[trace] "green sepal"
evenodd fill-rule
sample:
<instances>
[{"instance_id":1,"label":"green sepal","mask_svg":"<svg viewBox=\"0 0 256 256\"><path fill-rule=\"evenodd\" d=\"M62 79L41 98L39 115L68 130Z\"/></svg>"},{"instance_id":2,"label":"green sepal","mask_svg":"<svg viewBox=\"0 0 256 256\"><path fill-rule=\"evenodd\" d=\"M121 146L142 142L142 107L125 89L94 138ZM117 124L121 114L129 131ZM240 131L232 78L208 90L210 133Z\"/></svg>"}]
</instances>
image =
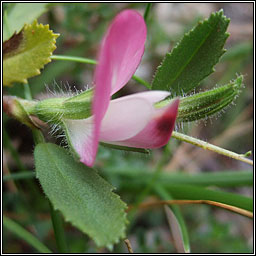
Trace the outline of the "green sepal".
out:
<instances>
[{"instance_id":1,"label":"green sepal","mask_svg":"<svg viewBox=\"0 0 256 256\"><path fill-rule=\"evenodd\" d=\"M180 101L177 120L179 122L189 122L199 120L213 115L220 111L230 104L236 99L240 92L243 84L243 76L241 75L226 85L215 88L211 90L199 93L189 96L181 98ZM170 99L165 100L160 102L154 105L159 108L167 105L170 101Z\"/></svg>"},{"instance_id":2,"label":"green sepal","mask_svg":"<svg viewBox=\"0 0 256 256\"><path fill-rule=\"evenodd\" d=\"M93 92L92 88L75 96L71 97L49 98L38 102L34 109L32 110L31 114L37 115L40 119L46 122L53 123L59 122L63 119L71 119L76 120L81 119L85 119L91 116L91 107Z\"/></svg>"}]
</instances>

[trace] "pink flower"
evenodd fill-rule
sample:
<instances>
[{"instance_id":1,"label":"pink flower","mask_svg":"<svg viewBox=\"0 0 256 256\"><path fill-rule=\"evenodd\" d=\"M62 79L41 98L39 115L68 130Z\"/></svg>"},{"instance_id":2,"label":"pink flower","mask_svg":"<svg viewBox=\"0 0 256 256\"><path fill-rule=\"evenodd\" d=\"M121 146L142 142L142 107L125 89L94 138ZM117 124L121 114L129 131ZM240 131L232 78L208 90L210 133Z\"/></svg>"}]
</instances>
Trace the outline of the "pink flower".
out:
<instances>
[{"instance_id":1,"label":"pink flower","mask_svg":"<svg viewBox=\"0 0 256 256\"><path fill-rule=\"evenodd\" d=\"M125 10L116 16L103 40L100 51L99 60L94 77L95 87L93 102L93 116L89 118L80 120L64 120L69 142L80 157L80 161L89 166L93 166L96 155L99 141L114 144L132 147L143 148L156 148L161 147L167 143L171 136L174 126L177 114L179 99L175 99L168 106L158 109L154 108L154 103L158 102L169 96L169 92L163 91L150 91L131 95L123 97L110 101L112 95L123 87L130 79L136 70L141 60L144 51L146 36L146 26L143 19L140 14L132 10Z\"/></svg>"}]
</instances>

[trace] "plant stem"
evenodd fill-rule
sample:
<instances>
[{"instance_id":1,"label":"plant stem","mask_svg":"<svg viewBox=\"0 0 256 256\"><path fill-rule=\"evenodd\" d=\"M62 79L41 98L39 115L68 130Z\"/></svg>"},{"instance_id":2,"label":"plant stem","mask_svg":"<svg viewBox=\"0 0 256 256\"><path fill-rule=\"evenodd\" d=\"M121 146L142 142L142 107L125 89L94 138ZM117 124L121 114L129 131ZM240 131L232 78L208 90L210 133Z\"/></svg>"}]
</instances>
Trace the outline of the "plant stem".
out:
<instances>
[{"instance_id":1,"label":"plant stem","mask_svg":"<svg viewBox=\"0 0 256 256\"><path fill-rule=\"evenodd\" d=\"M60 55L53 55L52 54L51 59L55 60L59 60L70 61L82 63L87 64L97 65L97 61L92 59L81 57L70 56ZM135 76L133 76L132 79L148 88L149 90L151 87L151 85L146 81L139 77Z\"/></svg>"},{"instance_id":2,"label":"plant stem","mask_svg":"<svg viewBox=\"0 0 256 256\"><path fill-rule=\"evenodd\" d=\"M25 99L30 100L34 99L32 97L32 95L30 89L29 84L25 83L27 84L22 85L24 86L24 93Z\"/></svg>"},{"instance_id":3,"label":"plant stem","mask_svg":"<svg viewBox=\"0 0 256 256\"><path fill-rule=\"evenodd\" d=\"M41 253L51 253L51 251L34 236L29 232L17 223L10 219L5 216L3 216L3 223L4 227L25 241L36 249Z\"/></svg>"},{"instance_id":4,"label":"plant stem","mask_svg":"<svg viewBox=\"0 0 256 256\"><path fill-rule=\"evenodd\" d=\"M130 242L128 239L125 239L124 241L127 247L129 253L134 253Z\"/></svg>"},{"instance_id":5,"label":"plant stem","mask_svg":"<svg viewBox=\"0 0 256 256\"><path fill-rule=\"evenodd\" d=\"M229 192L227 192L217 189L210 189L198 186L185 185L181 185L179 184L177 185L173 185L167 189L165 190L170 193L174 200L194 200L213 201L233 206L252 212L253 212L253 198L251 198L247 196L242 196L242 195Z\"/></svg>"},{"instance_id":6,"label":"plant stem","mask_svg":"<svg viewBox=\"0 0 256 256\"><path fill-rule=\"evenodd\" d=\"M238 154L228 150L222 148L211 144L206 142L192 137L178 132L173 131L172 136L172 137L177 139L191 144L202 148L208 150L212 151L217 153L237 160L242 161L248 164L253 165L253 161L249 159L244 157L244 154Z\"/></svg>"},{"instance_id":7,"label":"plant stem","mask_svg":"<svg viewBox=\"0 0 256 256\"><path fill-rule=\"evenodd\" d=\"M215 206L223 208L245 216L251 218L253 218L253 212L237 207L231 205L213 201L211 200L202 200L198 199L200 200L164 200L153 202L147 202L140 204L139 208L143 209L144 208L153 207L151 206L167 205L171 205L175 204L179 205L190 204L206 204Z\"/></svg>"},{"instance_id":8,"label":"plant stem","mask_svg":"<svg viewBox=\"0 0 256 256\"><path fill-rule=\"evenodd\" d=\"M29 179L35 178L35 173L31 171L24 171L22 172L8 175L4 175L3 177L3 181L14 180Z\"/></svg>"},{"instance_id":9,"label":"plant stem","mask_svg":"<svg viewBox=\"0 0 256 256\"><path fill-rule=\"evenodd\" d=\"M55 236L58 249L59 252L62 253L67 253L68 251L66 240L64 235L65 231L64 232L62 217L61 217L59 212L55 210L54 209L50 201L49 202L51 213L51 218L54 229Z\"/></svg>"},{"instance_id":10,"label":"plant stem","mask_svg":"<svg viewBox=\"0 0 256 256\"><path fill-rule=\"evenodd\" d=\"M147 24L147 22L149 13L152 6L152 3L147 3L146 9L144 13L144 19Z\"/></svg>"},{"instance_id":11,"label":"plant stem","mask_svg":"<svg viewBox=\"0 0 256 256\"><path fill-rule=\"evenodd\" d=\"M96 65L97 63L97 61L95 60L82 57L69 56L63 55L53 55L52 54L51 59L55 60L59 60L70 61L83 63L88 64Z\"/></svg>"},{"instance_id":12,"label":"plant stem","mask_svg":"<svg viewBox=\"0 0 256 256\"><path fill-rule=\"evenodd\" d=\"M146 88L151 89L151 86L148 82L137 76L133 75L132 79L137 82L145 86Z\"/></svg>"}]
</instances>

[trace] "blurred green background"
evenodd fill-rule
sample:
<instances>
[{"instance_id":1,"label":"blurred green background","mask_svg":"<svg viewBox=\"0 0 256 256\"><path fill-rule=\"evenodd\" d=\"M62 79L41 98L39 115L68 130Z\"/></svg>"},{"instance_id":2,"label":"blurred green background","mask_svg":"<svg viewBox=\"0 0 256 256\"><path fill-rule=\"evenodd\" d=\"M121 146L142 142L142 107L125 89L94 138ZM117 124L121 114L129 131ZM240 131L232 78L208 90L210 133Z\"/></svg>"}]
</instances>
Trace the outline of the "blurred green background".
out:
<instances>
[{"instance_id":1,"label":"blurred green background","mask_svg":"<svg viewBox=\"0 0 256 256\"><path fill-rule=\"evenodd\" d=\"M230 35L225 46L227 52L216 67L216 72L205 79L197 91L203 90L227 83L238 74L245 74L245 88L235 103L217 115L209 119L187 124L177 124L177 130L239 153L245 153L253 148L253 3L154 3L149 14L147 39L145 53L136 74L151 83L156 68L160 63L166 52L172 49L176 42L200 20L209 17L210 13L222 8L231 21L228 31ZM47 5L47 11L39 17L39 22L46 24L56 33L60 33L54 54L59 54L85 57L95 59L102 38L107 27L114 16L123 9L134 8L143 15L147 3L56 3ZM180 207L187 225L192 253L251 253L253 249L253 225L250 219L224 210L204 205L186 205ZM56 252L56 247L51 222L48 203L43 194L37 180L5 181L3 188L3 210L4 214L20 223ZM101 147L97 156L96 167L100 174L116 187L116 192L128 205L134 203L143 189L135 191L132 185L133 179L127 179L113 171L118 169L119 173L137 169L153 171L161 156L163 149L155 150L148 157L138 153L123 152ZM127 235L136 253L175 253L176 251L171 238L167 220L162 207L156 207L138 211L129 226ZM164 172L175 172L190 173L231 171L252 169L245 164L195 147L189 144L182 143L173 139L168 145L168 157L163 168ZM34 97L40 99L52 96L50 90L64 92L68 90L82 90L92 85L94 66L71 62L53 61L45 67L40 76L28 79ZM3 170L4 175L21 171L34 169L33 154L34 147L31 132L27 127L4 115ZM64 223L70 252L84 253L109 252L105 249L97 249L90 239L68 223ZM3 253L36 253L34 249L5 229L3 229ZM131 80L128 85L119 92L118 96L145 90L143 86ZM22 96L23 92L19 85L4 90L4 94L9 94ZM253 192L251 186L227 190L250 196ZM124 243L120 242L114 249L114 253L128 251ZM59 143L64 143L60 138L48 136L49 131L45 131L48 140ZM4 11L10 11L14 4L3 3ZM21 163L14 158L17 152ZM149 195L146 200L150 201L153 197Z\"/></svg>"}]
</instances>

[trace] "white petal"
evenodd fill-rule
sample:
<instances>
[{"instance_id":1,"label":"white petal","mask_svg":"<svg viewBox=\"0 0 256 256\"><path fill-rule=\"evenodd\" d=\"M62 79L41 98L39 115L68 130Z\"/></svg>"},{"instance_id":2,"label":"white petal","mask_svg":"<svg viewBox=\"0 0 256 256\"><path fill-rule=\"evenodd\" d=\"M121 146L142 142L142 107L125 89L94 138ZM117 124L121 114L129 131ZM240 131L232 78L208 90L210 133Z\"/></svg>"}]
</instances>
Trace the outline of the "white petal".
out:
<instances>
[{"instance_id":1,"label":"white petal","mask_svg":"<svg viewBox=\"0 0 256 256\"><path fill-rule=\"evenodd\" d=\"M64 120L63 122L66 128L66 132L69 143L78 154L80 158L80 161L87 165L88 166L92 166L94 162L95 157L93 151L93 135L92 137L93 129L93 119L91 116L90 118L78 120Z\"/></svg>"},{"instance_id":2,"label":"white petal","mask_svg":"<svg viewBox=\"0 0 256 256\"><path fill-rule=\"evenodd\" d=\"M149 102L153 105L153 104L165 99L167 97L171 94L170 93L166 91L162 91L154 90L153 91L149 91L143 92L138 93L127 96L128 97L135 97L147 100Z\"/></svg>"},{"instance_id":3,"label":"white petal","mask_svg":"<svg viewBox=\"0 0 256 256\"><path fill-rule=\"evenodd\" d=\"M100 140L105 142L110 141L125 140L133 136L142 130L146 125L150 119L153 111L154 111L152 104L148 101L140 97L137 97L138 94L132 94L134 95L119 98L111 101L107 111L103 119L101 126L100 136Z\"/></svg>"}]
</instances>

